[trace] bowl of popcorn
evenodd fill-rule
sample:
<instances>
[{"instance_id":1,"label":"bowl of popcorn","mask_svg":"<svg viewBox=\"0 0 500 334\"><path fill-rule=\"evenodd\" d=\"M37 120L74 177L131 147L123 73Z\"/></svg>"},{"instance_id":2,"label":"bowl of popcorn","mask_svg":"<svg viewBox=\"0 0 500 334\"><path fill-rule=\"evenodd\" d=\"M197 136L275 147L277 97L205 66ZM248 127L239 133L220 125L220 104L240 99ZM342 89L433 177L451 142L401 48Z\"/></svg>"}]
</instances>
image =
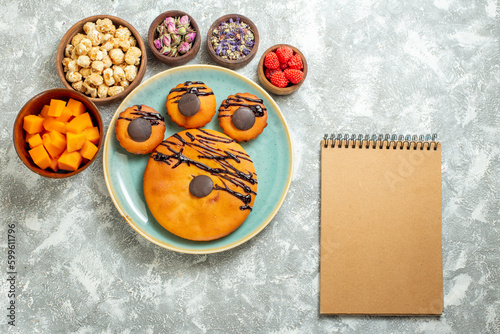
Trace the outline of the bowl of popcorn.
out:
<instances>
[{"instance_id":1,"label":"bowl of popcorn","mask_svg":"<svg viewBox=\"0 0 500 334\"><path fill-rule=\"evenodd\" d=\"M197 22L188 14L184 12L176 10L172 10L163 13L156 17L151 24L148 33L148 43L153 54L159 61L171 66L176 66L184 64L192 60L197 54L200 48L201 42L201 38L199 28Z\"/></svg>"},{"instance_id":2,"label":"bowl of popcorn","mask_svg":"<svg viewBox=\"0 0 500 334\"><path fill-rule=\"evenodd\" d=\"M296 47L285 44L278 44L267 49L263 54L259 63L257 72L260 83L267 91L277 95L288 95L298 90L307 76L308 68L306 60L303 54Z\"/></svg>"},{"instance_id":3,"label":"bowl of popcorn","mask_svg":"<svg viewBox=\"0 0 500 334\"><path fill-rule=\"evenodd\" d=\"M72 89L60 88L55 88L40 93L27 101L18 114L14 122L13 133L14 147L19 157L26 167L39 175L50 178L67 178L82 172L94 162L102 146L104 129L102 119L97 107L87 96Z\"/></svg>"},{"instance_id":4,"label":"bowl of popcorn","mask_svg":"<svg viewBox=\"0 0 500 334\"><path fill-rule=\"evenodd\" d=\"M259 34L256 25L249 19L243 15L235 14L229 14L221 17L213 22L207 34L207 50L212 59L219 65L232 69L237 69L242 67L249 63L255 56L257 52L259 44Z\"/></svg>"},{"instance_id":5,"label":"bowl of popcorn","mask_svg":"<svg viewBox=\"0 0 500 334\"><path fill-rule=\"evenodd\" d=\"M85 95L94 103L108 103L121 99L139 85L146 71L147 57L145 45L137 30L129 23L117 17L106 15L97 15L80 20L70 28L63 37L59 45L56 58L58 75L66 88L75 90Z\"/></svg>"}]
</instances>

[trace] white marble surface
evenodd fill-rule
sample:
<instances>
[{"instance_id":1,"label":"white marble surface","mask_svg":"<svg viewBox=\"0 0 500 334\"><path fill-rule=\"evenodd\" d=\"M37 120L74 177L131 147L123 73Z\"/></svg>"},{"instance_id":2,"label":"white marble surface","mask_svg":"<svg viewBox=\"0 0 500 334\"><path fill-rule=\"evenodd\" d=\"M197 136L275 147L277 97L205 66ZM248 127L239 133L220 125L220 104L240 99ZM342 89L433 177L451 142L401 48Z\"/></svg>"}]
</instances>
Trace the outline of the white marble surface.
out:
<instances>
[{"instance_id":1,"label":"white marble surface","mask_svg":"<svg viewBox=\"0 0 500 334\"><path fill-rule=\"evenodd\" d=\"M26 333L337 333L500 333L499 239L500 113L500 10L498 0L377 1L373 0L305 1L197 1L191 2L155 1L69 1L1 1L0 6L1 69L0 186L0 243L2 250L0 257L0 331ZM60 38L73 23L94 14L111 14L131 22L146 41L149 24L157 14L170 9L184 10L196 18L204 37L211 22L223 14L239 13L252 19L259 28L261 43L256 59L238 72L257 82L256 67L262 51L277 43L293 44L306 54L310 72L299 92L285 97L274 96L289 124L294 143L295 168L291 187L283 206L269 226L254 239L232 250L212 255L187 255L171 252L146 241L129 227L115 209L104 184L101 155L89 169L72 179L47 180L27 170L17 157L12 142L12 126L17 113L29 98L43 90L62 86L55 69L55 52ZM318 308L319 240L319 140L325 132L438 134L442 145L444 312L441 317L361 317L320 316ZM7 223L17 223L17 270L16 327L7 325ZM148 52L148 68L145 79L167 68ZM106 126L119 103L100 108ZM211 63L204 47L191 63Z\"/></svg>"}]
</instances>

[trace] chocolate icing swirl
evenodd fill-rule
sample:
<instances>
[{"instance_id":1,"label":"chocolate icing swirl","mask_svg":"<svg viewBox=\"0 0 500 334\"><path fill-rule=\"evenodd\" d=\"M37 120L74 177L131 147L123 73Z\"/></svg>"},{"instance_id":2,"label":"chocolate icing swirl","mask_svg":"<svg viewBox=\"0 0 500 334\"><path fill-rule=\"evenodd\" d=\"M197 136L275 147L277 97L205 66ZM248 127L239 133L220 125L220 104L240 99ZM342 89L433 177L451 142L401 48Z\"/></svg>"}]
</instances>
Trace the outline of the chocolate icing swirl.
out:
<instances>
[{"instance_id":1,"label":"chocolate icing swirl","mask_svg":"<svg viewBox=\"0 0 500 334\"><path fill-rule=\"evenodd\" d=\"M143 111L142 109L142 105L134 105L133 108L134 111L130 112L131 115L135 115L139 116L135 118L143 118L150 121L151 125L157 125L161 122L164 122L164 119L162 115L158 113L154 112ZM130 121L134 120L132 119L134 118L125 117L121 117L121 116L117 118L120 119L124 119Z\"/></svg>"},{"instance_id":2,"label":"chocolate icing swirl","mask_svg":"<svg viewBox=\"0 0 500 334\"><path fill-rule=\"evenodd\" d=\"M262 99L256 99L236 94L233 98L232 95L222 102L220 112L218 117L231 117L231 114L223 114L223 112L228 112L229 110L228 108L232 106L245 107L249 108L254 113L255 117L263 117L267 109L264 107Z\"/></svg>"},{"instance_id":3,"label":"chocolate icing swirl","mask_svg":"<svg viewBox=\"0 0 500 334\"><path fill-rule=\"evenodd\" d=\"M172 98L170 99L173 99L173 103L179 103L180 98L185 94L187 93L194 94L199 97L202 96L206 96L213 95L213 91L205 87L203 82L199 81L185 81L182 87L177 87L170 90L169 95L174 92L182 92L182 94L179 94ZM199 85L197 86L192 86L194 85Z\"/></svg>"},{"instance_id":4,"label":"chocolate icing swirl","mask_svg":"<svg viewBox=\"0 0 500 334\"><path fill-rule=\"evenodd\" d=\"M216 177L221 181L222 185L215 184L213 189L224 191L244 202L240 210L252 210L251 204L252 196L257 194L249 186L257 183L254 173L247 171L243 171L234 166L239 164L241 160L251 161L250 157L245 152L233 149L223 150L215 147L215 142L230 143L235 141L226 137L219 136L201 129L196 129L184 132L185 137L178 134L173 135L176 141L167 139L159 145L165 147L171 154L166 154L158 151L157 148L150 157L156 161L165 163L173 169L184 163L188 165L194 166ZM198 152L199 162L188 157L183 154L184 147L188 147L192 148ZM218 164L218 167L211 167L202 162L204 159L214 161ZM229 163L232 159L233 164ZM176 148L180 145L180 149Z\"/></svg>"}]
</instances>

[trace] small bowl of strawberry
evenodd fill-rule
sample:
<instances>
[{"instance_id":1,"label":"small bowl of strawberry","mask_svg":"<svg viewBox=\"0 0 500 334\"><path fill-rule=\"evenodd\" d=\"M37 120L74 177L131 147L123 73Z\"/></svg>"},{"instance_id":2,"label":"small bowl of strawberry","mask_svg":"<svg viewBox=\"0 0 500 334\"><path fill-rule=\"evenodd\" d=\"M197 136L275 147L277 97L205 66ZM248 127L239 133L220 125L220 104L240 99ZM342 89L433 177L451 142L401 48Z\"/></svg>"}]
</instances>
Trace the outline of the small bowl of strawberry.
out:
<instances>
[{"instance_id":1,"label":"small bowl of strawberry","mask_svg":"<svg viewBox=\"0 0 500 334\"><path fill-rule=\"evenodd\" d=\"M308 69L306 60L302 53L296 48L290 45L284 44L279 44L269 48L263 53L258 66L258 77L261 84L267 91L277 95L287 95L296 91L302 84L306 77Z\"/></svg>"}]
</instances>

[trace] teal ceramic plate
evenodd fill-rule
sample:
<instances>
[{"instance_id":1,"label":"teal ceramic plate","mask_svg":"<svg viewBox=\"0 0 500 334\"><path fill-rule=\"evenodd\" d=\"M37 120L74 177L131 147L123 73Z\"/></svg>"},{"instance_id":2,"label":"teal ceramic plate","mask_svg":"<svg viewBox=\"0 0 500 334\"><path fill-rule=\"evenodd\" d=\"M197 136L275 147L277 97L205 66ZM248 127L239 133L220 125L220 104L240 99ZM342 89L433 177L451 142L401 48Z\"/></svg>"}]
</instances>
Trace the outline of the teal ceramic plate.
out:
<instances>
[{"instance_id":1,"label":"teal ceramic plate","mask_svg":"<svg viewBox=\"0 0 500 334\"><path fill-rule=\"evenodd\" d=\"M104 176L109 193L117 209L133 229L148 240L167 249L184 253L202 254L219 252L233 248L251 239L267 226L276 214L284 200L290 185L293 165L292 144L286 122L278 106L268 93L252 81L229 69L208 65L193 65L173 68L160 73L145 81L127 96L120 105L111 120L105 139L103 150L103 158ZM237 93L248 92L262 98L268 111L268 124L261 135L248 143L241 143L254 162L258 179L258 190L253 209L243 224L236 230L227 236L213 241L199 242L186 240L169 233L153 217L146 206L142 186L143 173L150 155L138 155L130 154L121 147L115 136L115 124L119 114L127 107L138 104L145 104L160 112L165 117L166 129L166 138L183 129L172 122L166 113L165 102L170 89L186 81L202 81L214 91L218 106L227 96ZM221 131L216 114L206 128Z\"/></svg>"}]
</instances>

